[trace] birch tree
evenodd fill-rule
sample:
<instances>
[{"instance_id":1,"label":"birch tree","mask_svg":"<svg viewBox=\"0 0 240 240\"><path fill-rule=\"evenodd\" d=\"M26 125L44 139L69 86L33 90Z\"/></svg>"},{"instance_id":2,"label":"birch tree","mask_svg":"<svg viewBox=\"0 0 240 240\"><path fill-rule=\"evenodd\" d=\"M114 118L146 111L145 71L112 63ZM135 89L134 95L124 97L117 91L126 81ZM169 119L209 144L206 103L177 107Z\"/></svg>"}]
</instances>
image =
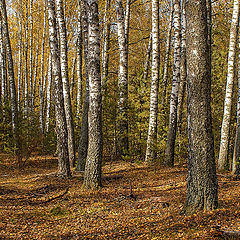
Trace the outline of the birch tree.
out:
<instances>
[{"instance_id":1,"label":"birch tree","mask_svg":"<svg viewBox=\"0 0 240 240\"><path fill-rule=\"evenodd\" d=\"M88 0L88 20L89 24L88 37L88 62L89 84L89 98L90 103L89 112L89 140L88 151L84 176L84 187L93 189L98 188L102 186L101 179L101 173L102 151L102 124L101 119L102 111L101 113L102 107L101 84L100 61L100 40L99 27L98 4L98 0Z\"/></svg>"},{"instance_id":2,"label":"birch tree","mask_svg":"<svg viewBox=\"0 0 240 240\"><path fill-rule=\"evenodd\" d=\"M52 61L53 82L54 90L55 109L56 121L56 129L57 139L58 161L58 175L68 177L71 175L70 168L68 149L68 136L66 119L64 107L63 86L61 76L62 78L61 71L61 66L59 52L59 48L57 36L57 28L56 17L55 4L54 0L48 0L48 12L49 34L50 46Z\"/></svg>"},{"instance_id":3,"label":"birch tree","mask_svg":"<svg viewBox=\"0 0 240 240\"><path fill-rule=\"evenodd\" d=\"M163 88L161 104L163 105L165 103L166 93L167 86L168 82L168 69L169 61L170 51L172 36L173 17L173 10L174 12L173 4L172 0L171 0L170 5L171 3L170 12L169 27L168 29L166 41L166 50L164 63L163 78L162 83L163 81Z\"/></svg>"},{"instance_id":4,"label":"birch tree","mask_svg":"<svg viewBox=\"0 0 240 240\"><path fill-rule=\"evenodd\" d=\"M169 125L168 132L166 148L165 155L165 165L169 166L173 166L174 164L174 156L175 144L177 128L177 114L178 98L178 94L180 79L180 75L181 53L181 14L180 2L179 0L175 0L174 3L174 57L173 72L174 70L172 85L172 89L170 101Z\"/></svg>"},{"instance_id":5,"label":"birch tree","mask_svg":"<svg viewBox=\"0 0 240 240\"><path fill-rule=\"evenodd\" d=\"M228 69L227 78L226 89L224 107L224 111L222 123L221 134L220 146L218 162L218 169L223 171L226 165L228 155L229 133L230 123L231 111L232 103L233 85L235 66L236 50L238 26L239 24L239 0L234 0L232 18L231 26L230 31L229 52L228 55Z\"/></svg>"},{"instance_id":6,"label":"birch tree","mask_svg":"<svg viewBox=\"0 0 240 240\"><path fill-rule=\"evenodd\" d=\"M75 148L74 131L72 114L72 110L70 92L69 82L68 67L68 58L67 53L68 49L67 44L67 36L66 25L64 17L63 6L63 1L61 0L56 0L57 16L58 23L59 27L60 45L61 65L61 71L62 75L63 87L64 102L66 118L67 122L68 136L68 147L70 163L72 167L75 166Z\"/></svg>"},{"instance_id":7,"label":"birch tree","mask_svg":"<svg viewBox=\"0 0 240 240\"><path fill-rule=\"evenodd\" d=\"M186 34L187 44L187 68L188 78L187 82L188 86L188 144L189 142L188 161L187 196L184 211L187 214L191 214L198 210L203 209L208 211L216 208L218 204L218 186L217 182L215 160L213 136L212 130L211 107L211 85L210 87L211 79L210 70L211 66L210 62L209 53L206 4L206 0L197 0L195 1L186 1L186 12L187 30Z\"/></svg>"},{"instance_id":8,"label":"birch tree","mask_svg":"<svg viewBox=\"0 0 240 240\"><path fill-rule=\"evenodd\" d=\"M81 11L81 20L83 35L84 55L85 68L86 76L86 89L84 102L83 106L82 119L80 134L80 137L78 151L78 160L77 164L76 171L83 171L84 169L84 164L87 156L88 148L88 121L89 101L89 87L88 66L88 16L87 14L88 10L88 6L86 0L82 0L80 5Z\"/></svg>"},{"instance_id":9,"label":"birch tree","mask_svg":"<svg viewBox=\"0 0 240 240\"><path fill-rule=\"evenodd\" d=\"M149 126L148 129L147 146L146 151L145 162L149 164L153 162L157 155L156 149L157 133L157 122L158 104L158 100L159 78L159 52L160 54L159 45L159 1L157 0L153 0L152 3L152 79L151 83L150 102Z\"/></svg>"},{"instance_id":10,"label":"birch tree","mask_svg":"<svg viewBox=\"0 0 240 240\"><path fill-rule=\"evenodd\" d=\"M23 166L22 165L22 161L20 153L21 149L19 137L19 129L18 112L17 103L16 88L15 83L14 70L12 54L12 50L9 36L8 21L6 9L6 5L5 0L0 0L0 5L2 22L3 26L3 37L6 48L7 55L8 71L9 84L10 90L11 106L12 126L13 135L15 144L17 159L19 167Z\"/></svg>"},{"instance_id":11,"label":"birch tree","mask_svg":"<svg viewBox=\"0 0 240 240\"><path fill-rule=\"evenodd\" d=\"M119 91L119 103L118 101L119 107L119 137L118 135L119 141L119 152L121 156L123 156L127 155L129 146L128 137L128 63L127 42L125 28L124 11L122 3L122 0L117 0L116 3L117 16L118 42L120 54L118 85Z\"/></svg>"},{"instance_id":12,"label":"birch tree","mask_svg":"<svg viewBox=\"0 0 240 240\"><path fill-rule=\"evenodd\" d=\"M103 21L104 22L103 37L102 56L102 72L101 70L102 76L101 75L102 82L102 86L103 92L105 88L105 84L107 80L108 72L109 56L110 38L110 25L109 14L108 12L110 7L111 1L112 0L106 0L105 5L105 9Z\"/></svg>"}]
</instances>

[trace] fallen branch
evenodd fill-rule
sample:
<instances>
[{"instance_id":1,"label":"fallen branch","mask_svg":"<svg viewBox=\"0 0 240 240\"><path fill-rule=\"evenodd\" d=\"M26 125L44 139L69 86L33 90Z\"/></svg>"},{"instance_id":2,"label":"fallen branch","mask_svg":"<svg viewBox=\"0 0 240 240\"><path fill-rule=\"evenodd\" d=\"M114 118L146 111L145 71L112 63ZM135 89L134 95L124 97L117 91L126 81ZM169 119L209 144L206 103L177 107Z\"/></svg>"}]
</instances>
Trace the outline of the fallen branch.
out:
<instances>
[{"instance_id":1,"label":"fallen branch","mask_svg":"<svg viewBox=\"0 0 240 240\"><path fill-rule=\"evenodd\" d=\"M51 197L48 198L48 199L41 201L34 202L36 201L32 202L32 203L36 204L40 204L47 203L54 200L62 197L68 193L69 189L70 188L66 188L65 191L58 195Z\"/></svg>"},{"instance_id":2,"label":"fallen branch","mask_svg":"<svg viewBox=\"0 0 240 240\"><path fill-rule=\"evenodd\" d=\"M220 229L222 228L218 225L217 225L213 227L215 231L214 234L214 235L219 236L230 238L236 239L240 239L240 231L236 231L227 229Z\"/></svg>"}]
</instances>

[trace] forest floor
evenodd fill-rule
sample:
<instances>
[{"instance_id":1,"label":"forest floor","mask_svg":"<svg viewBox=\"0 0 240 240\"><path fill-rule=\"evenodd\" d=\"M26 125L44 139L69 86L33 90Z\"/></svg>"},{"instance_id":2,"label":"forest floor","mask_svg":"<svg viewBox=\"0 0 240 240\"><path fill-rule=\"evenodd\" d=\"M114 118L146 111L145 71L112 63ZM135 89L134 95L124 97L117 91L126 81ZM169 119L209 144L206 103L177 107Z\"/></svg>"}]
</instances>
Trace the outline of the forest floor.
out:
<instances>
[{"instance_id":1,"label":"forest floor","mask_svg":"<svg viewBox=\"0 0 240 240\"><path fill-rule=\"evenodd\" d=\"M186 194L186 185L187 167L177 166L170 169L151 167L147 167L143 165L124 162L109 162L104 164L103 171L103 188L97 191L88 191L81 189L83 177L79 174L75 174L69 179L59 179L53 174L57 168L57 158L46 156L37 156L29 161L25 169L20 171L14 166L6 156L0 155L0 239L135 239L228 239L223 231L239 233L240 229L240 181L228 175L219 174L219 209L209 212L199 212L191 216L183 216L179 214L183 207ZM233 237L231 239L238 239Z\"/></svg>"}]
</instances>

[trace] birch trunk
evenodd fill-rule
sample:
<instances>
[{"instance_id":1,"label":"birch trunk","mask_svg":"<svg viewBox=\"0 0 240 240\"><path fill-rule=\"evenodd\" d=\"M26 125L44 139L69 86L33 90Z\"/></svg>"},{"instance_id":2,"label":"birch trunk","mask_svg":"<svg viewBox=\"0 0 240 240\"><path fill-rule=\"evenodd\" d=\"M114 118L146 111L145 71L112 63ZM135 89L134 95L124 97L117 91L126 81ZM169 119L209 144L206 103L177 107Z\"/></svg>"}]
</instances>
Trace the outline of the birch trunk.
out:
<instances>
[{"instance_id":1,"label":"birch trunk","mask_svg":"<svg viewBox=\"0 0 240 240\"><path fill-rule=\"evenodd\" d=\"M182 12L181 19L181 52L180 79L179 91L178 98L178 102L177 119L178 131L180 136L181 136L182 128L182 117L183 111L184 99L186 91L187 74L186 55L186 28L185 9L185 0L183 0L182 3L182 9L181 7Z\"/></svg>"},{"instance_id":2,"label":"birch trunk","mask_svg":"<svg viewBox=\"0 0 240 240\"><path fill-rule=\"evenodd\" d=\"M1 57L0 55L1 61L1 80L2 84L1 85L2 101L3 111L5 111L5 105L7 102L7 89L6 80L7 82L6 75L6 64L5 59L6 51L4 41L3 31L3 27L2 20L0 20L0 39Z\"/></svg>"},{"instance_id":3,"label":"birch trunk","mask_svg":"<svg viewBox=\"0 0 240 240\"><path fill-rule=\"evenodd\" d=\"M39 49L39 41L37 41L37 46L35 60L35 65L34 76L33 83L32 104L32 112L34 115L35 109L35 101L36 91L37 79L38 69L38 65ZM37 37L39 38L39 30L38 33Z\"/></svg>"},{"instance_id":4,"label":"birch trunk","mask_svg":"<svg viewBox=\"0 0 240 240\"><path fill-rule=\"evenodd\" d=\"M240 137L240 54L239 52L238 65L238 94L237 111L237 125L236 129L235 142L233 155L232 168L232 174L234 174L239 175L240 173ZM240 43L239 41L239 45L240 47Z\"/></svg>"},{"instance_id":5,"label":"birch trunk","mask_svg":"<svg viewBox=\"0 0 240 240\"><path fill-rule=\"evenodd\" d=\"M102 90L104 91L107 80L108 74L109 56L110 38L110 25L109 12L108 12L110 8L111 0L106 0L105 5L105 11L103 21L104 22L103 37L102 56L102 72L101 70L102 76L101 75L102 82ZM104 93L103 94L104 96Z\"/></svg>"},{"instance_id":6,"label":"birch trunk","mask_svg":"<svg viewBox=\"0 0 240 240\"><path fill-rule=\"evenodd\" d=\"M124 14L122 3L122 0L118 0L116 1L117 11L117 17L118 37L118 41L120 52L119 75L118 85L119 87L119 143L119 150L120 156L124 156L128 154L129 143L128 140L128 56L127 49L128 51L126 35L125 29Z\"/></svg>"},{"instance_id":7,"label":"birch trunk","mask_svg":"<svg viewBox=\"0 0 240 240\"><path fill-rule=\"evenodd\" d=\"M226 166L228 154L229 134L230 124L231 110L232 104L233 84L234 78L235 64L236 52L237 36L239 21L239 0L234 0L232 19L232 21L230 31L229 51L228 56L228 68L227 79L226 90L224 106L224 111L222 123L221 133L220 148L218 162L218 169L220 170L224 170Z\"/></svg>"},{"instance_id":8,"label":"birch trunk","mask_svg":"<svg viewBox=\"0 0 240 240\"><path fill-rule=\"evenodd\" d=\"M32 14L33 8L33 0L30 0L30 38L29 49L30 49L29 56L29 107L31 107L31 113L32 111L32 101L33 93L32 95L33 89L33 12Z\"/></svg>"},{"instance_id":9,"label":"birch trunk","mask_svg":"<svg viewBox=\"0 0 240 240\"><path fill-rule=\"evenodd\" d=\"M44 99L43 93L44 75L44 55L45 45L46 27L46 0L45 2L44 11L44 15L43 32L42 42L41 59L41 68L40 72L41 74L41 78L39 78L39 91L40 111L39 115L40 119L40 128L43 134L44 130L44 119L43 121L44 115L43 111Z\"/></svg>"},{"instance_id":10,"label":"birch trunk","mask_svg":"<svg viewBox=\"0 0 240 240\"><path fill-rule=\"evenodd\" d=\"M153 0L152 3L152 79L151 83L150 102L150 109L149 122L147 142L145 161L148 164L150 164L156 159L157 155L156 142L157 144L157 121L158 105L158 101L159 79L159 56L160 52L159 47L159 1L157 0Z\"/></svg>"},{"instance_id":11,"label":"birch trunk","mask_svg":"<svg viewBox=\"0 0 240 240\"><path fill-rule=\"evenodd\" d=\"M48 76L48 82L46 96L46 126L45 126L46 128L46 132L50 131L49 130L49 123L51 102L51 96L52 80L52 59L51 54L50 52L49 59Z\"/></svg>"},{"instance_id":12,"label":"birch trunk","mask_svg":"<svg viewBox=\"0 0 240 240\"><path fill-rule=\"evenodd\" d=\"M186 1L186 9L187 31L186 35L187 39L187 53L188 93L188 139L189 144L188 159L188 168L187 197L184 209L185 214L191 214L198 210L204 210L208 211L216 208L218 204L218 186L217 182L215 160L213 136L212 129L211 106L211 77L210 73L211 63L210 64L208 37L207 21L206 0L197 0L195 1Z\"/></svg>"},{"instance_id":13,"label":"birch trunk","mask_svg":"<svg viewBox=\"0 0 240 240\"><path fill-rule=\"evenodd\" d=\"M20 154L21 148L19 138L19 129L18 114L17 103L16 88L15 84L14 71L12 53L11 45L9 36L8 23L5 0L0 0L0 5L2 17L3 29L4 43L5 43L7 55L8 69L9 84L10 90L11 106L12 124L12 128L16 151L17 159L19 167L22 167L22 160Z\"/></svg>"},{"instance_id":14,"label":"birch trunk","mask_svg":"<svg viewBox=\"0 0 240 240\"><path fill-rule=\"evenodd\" d=\"M86 75L86 87L85 98L83 106L82 120L81 127L79 144L78 153L78 161L76 169L76 171L83 171L84 169L84 164L87 156L88 148L88 121L89 101L89 88L88 67L88 16L87 14L88 8L86 0L82 0L81 3L81 19L83 34L84 54L85 69Z\"/></svg>"},{"instance_id":15,"label":"birch trunk","mask_svg":"<svg viewBox=\"0 0 240 240\"><path fill-rule=\"evenodd\" d=\"M78 21L78 31L77 48L77 85L77 117L79 117L82 103L82 79L83 81L82 72L82 64L83 66L82 59L83 51L82 46L83 42L82 35L81 16L81 11L79 8Z\"/></svg>"},{"instance_id":16,"label":"birch trunk","mask_svg":"<svg viewBox=\"0 0 240 240\"><path fill-rule=\"evenodd\" d=\"M58 152L58 176L64 176L68 177L71 175L68 151L68 136L66 118L65 114L64 105L63 88L61 76L61 66L60 62L59 49L57 35L57 29L56 31L57 26L56 19L55 4L54 0L48 0L48 12L49 32L50 46L52 61L53 80L54 90L55 109L56 119L57 146Z\"/></svg>"},{"instance_id":17,"label":"birch trunk","mask_svg":"<svg viewBox=\"0 0 240 240\"><path fill-rule=\"evenodd\" d=\"M177 128L177 116L178 98L178 94L180 79L180 75L181 53L181 13L180 2L179 0L175 0L174 3L174 59L173 72L174 70L172 85L172 89L170 103L169 124L167 141L165 155L165 165L168 166L174 166L174 158L175 144Z\"/></svg>"},{"instance_id":18,"label":"birch trunk","mask_svg":"<svg viewBox=\"0 0 240 240\"><path fill-rule=\"evenodd\" d=\"M147 50L146 59L144 64L144 68L143 79L144 84L146 84L148 76L150 64L150 61L152 49L152 34L150 34L149 39L148 47Z\"/></svg>"},{"instance_id":19,"label":"birch trunk","mask_svg":"<svg viewBox=\"0 0 240 240\"><path fill-rule=\"evenodd\" d=\"M26 0L26 14L25 31L25 61L24 84L24 116L26 117L28 113L28 94L29 90L28 83L28 0Z\"/></svg>"},{"instance_id":20,"label":"birch trunk","mask_svg":"<svg viewBox=\"0 0 240 240\"><path fill-rule=\"evenodd\" d=\"M68 144L69 158L71 167L75 167L75 149L74 130L73 123L72 110L70 92L69 82L68 65L68 57L67 53L68 49L67 44L67 34L66 25L64 17L63 6L63 1L61 0L56 0L57 14L57 18L59 27L60 45L60 52L61 58L60 56L61 64L61 69L63 85L64 104L67 123L68 135Z\"/></svg>"},{"instance_id":21,"label":"birch trunk","mask_svg":"<svg viewBox=\"0 0 240 240\"><path fill-rule=\"evenodd\" d=\"M20 108L20 104L21 92L22 70L22 16L23 15L19 14L19 60L18 77L18 91L17 95L18 103L18 111ZM22 6L21 2L22 3L20 0L20 7L22 7Z\"/></svg>"},{"instance_id":22,"label":"birch trunk","mask_svg":"<svg viewBox=\"0 0 240 240\"><path fill-rule=\"evenodd\" d=\"M89 124L89 142L88 151L85 170L84 177L84 187L87 188L94 189L98 188L102 186L101 179L102 148L102 123L101 119L102 111L101 81L100 64L100 40L99 27L98 4L98 0L88 0L88 20L89 24L88 37L89 40L88 45L88 62L89 84Z\"/></svg>"},{"instance_id":23,"label":"birch trunk","mask_svg":"<svg viewBox=\"0 0 240 240\"><path fill-rule=\"evenodd\" d=\"M171 1L170 16L169 23L169 27L167 35L166 44L166 50L164 64L163 81L162 79L163 85L162 99L161 104L164 105L165 103L166 95L166 91L168 83L168 69L169 61L170 51L172 36L173 18L173 13L174 11L173 4L172 0Z\"/></svg>"}]
</instances>

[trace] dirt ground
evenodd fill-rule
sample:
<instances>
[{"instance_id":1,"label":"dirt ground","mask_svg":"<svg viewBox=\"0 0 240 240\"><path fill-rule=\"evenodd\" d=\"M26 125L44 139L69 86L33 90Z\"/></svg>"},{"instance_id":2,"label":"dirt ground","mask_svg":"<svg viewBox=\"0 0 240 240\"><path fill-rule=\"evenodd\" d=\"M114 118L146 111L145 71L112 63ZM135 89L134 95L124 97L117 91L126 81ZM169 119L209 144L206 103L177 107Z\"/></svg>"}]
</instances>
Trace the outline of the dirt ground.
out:
<instances>
[{"instance_id":1,"label":"dirt ground","mask_svg":"<svg viewBox=\"0 0 240 240\"><path fill-rule=\"evenodd\" d=\"M71 179L61 179L54 176L57 168L57 159L49 156L36 156L29 161L24 172L17 169L6 156L0 155L0 239L239 239L235 237L228 237L227 233L238 233L240 229L240 181L228 175L219 175L219 209L209 212L199 212L191 216L183 216L179 214L183 206L186 193L186 184L187 168L178 166L170 169L159 168L124 162L109 162L104 164L103 171L103 189L96 191L88 191L81 189L83 177L79 174L74 174Z\"/></svg>"}]
</instances>

